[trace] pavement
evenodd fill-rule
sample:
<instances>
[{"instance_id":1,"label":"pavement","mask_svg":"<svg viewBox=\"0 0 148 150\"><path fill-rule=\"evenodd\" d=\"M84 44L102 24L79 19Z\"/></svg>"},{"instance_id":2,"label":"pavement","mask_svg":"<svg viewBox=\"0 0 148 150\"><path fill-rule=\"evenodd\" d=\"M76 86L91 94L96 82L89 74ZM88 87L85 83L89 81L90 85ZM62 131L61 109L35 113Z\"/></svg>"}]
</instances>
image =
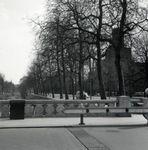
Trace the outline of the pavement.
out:
<instances>
[{"instance_id":1,"label":"pavement","mask_svg":"<svg viewBox=\"0 0 148 150\"><path fill-rule=\"evenodd\" d=\"M60 150L126 150L147 150L148 145L147 141L148 137L148 127L147 120L141 115L132 115L132 117L84 117L84 121L85 125L79 125L80 121L80 117L54 118L27 118L20 120L11 120L8 118L0 118L0 150Z\"/></svg>"},{"instance_id":2,"label":"pavement","mask_svg":"<svg viewBox=\"0 0 148 150\"><path fill-rule=\"evenodd\" d=\"M141 126L147 125L147 120L142 116L144 115L132 115L132 117L109 117L111 116L105 117L84 117L83 123L84 121L85 125L79 125L80 121L80 117L60 117L42 118L33 118L17 119L15 120L7 118L0 118L0 129L3 128L37 128L52 127L56 128L63 127L84 127L88 126L90 127L99 126L97 127L104 126L128 126L132 125L136 126L139 125L143 125Z\"/></svg>"}]
</instances>

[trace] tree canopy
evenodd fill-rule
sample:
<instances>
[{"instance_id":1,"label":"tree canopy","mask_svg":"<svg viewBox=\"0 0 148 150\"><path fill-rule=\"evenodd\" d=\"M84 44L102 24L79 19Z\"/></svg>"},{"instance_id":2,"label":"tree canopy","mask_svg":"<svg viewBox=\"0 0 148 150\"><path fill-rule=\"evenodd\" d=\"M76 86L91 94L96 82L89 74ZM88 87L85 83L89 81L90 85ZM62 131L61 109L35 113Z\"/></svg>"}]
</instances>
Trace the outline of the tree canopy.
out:
<instances>
[{"instance_id":1,"label":"tree canopy","mask_svg":"<svg viewBox=\"0 0 148 150\"><path fill-rule=\"evenodd\" d=\"M106 93L105 95L106 88L104 84L104 78L102 68L102 60L106 54L106 50L111 46L115 51L115 63L117 75L119 96L120 95L124 94L124 83L121 64L121 50L123 45L124 45L132 50L138 51L134 44L136 40L140 41L141 37L148 31L147 24L148 24L147 9L138 5L138 0L98 0L100 1L92 0L60 0L54 1L48 0L46 6L47 10L45 16L44 21L41 22L33 21L38 28L36 34L37 38L36 43L36 50L37 48L36 59L32 64L28 75L30 76L33 82L29 82L36 92L46 93L49 89L53 94L55 90L53 86L56 86L56 90L60 93L60 98L63 98L63 91L67 100L69 91L75 95L75 90L80 90L80 98L83 98L83 91L86 90L83 82L87 79L91 72L97 72L98 89L101 95L101 99L106 99ZM92 79L88 82L92 85ZM113 39L113 34L115 35Z\"/></svg>"}]
</instances>

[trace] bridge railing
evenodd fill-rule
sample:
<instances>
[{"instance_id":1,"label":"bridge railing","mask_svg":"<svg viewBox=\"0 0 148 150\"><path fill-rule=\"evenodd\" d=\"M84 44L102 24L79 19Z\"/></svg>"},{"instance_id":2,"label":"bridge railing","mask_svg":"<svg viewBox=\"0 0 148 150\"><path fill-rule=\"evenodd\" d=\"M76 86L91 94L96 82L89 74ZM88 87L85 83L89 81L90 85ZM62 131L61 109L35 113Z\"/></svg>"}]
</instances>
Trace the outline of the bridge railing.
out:
<instances>
[{"instance_id":1,"label":"bridge railing","mask_svg":"<svg viewBox=\"0 0 148 150\"><path fill-rule=\"evenodd\" d=\"M134 99L130 100L130 99L124 96L113 100L46 100L23 100L25 101L24 112L24 116L25 118L37 117L76 117L80 115L78 114L67 114L62 111L66 109L77 108L93 108L112 107L132 107L134 102L140 102L140 100L136 99ZM3 118L9 118L10 116L10 108L11 106L10 101L14 101L12 100L0 100L0 117ZM92 114L85 114L85 116L98 116L101 114L97 114L96 113ZM18 99L17 101L19 101Z\"/></svg>"},{"instance_id":2,"label":"bridge railing","mask_svg":"<svg viewBox=\"0 0 148 150\"><path fill-rule=\"evenodd\" d=\"M94 100L25 100L25 106L24 113L25 117L66 117L71 116L71 115L64 114L63 110L69 108L94 108L104 107L106 103L107 105L108 103L107 107L115 107L117 102L116 100L100 100L102 101ZM10 115L10 101L14 101L12 100L1 100L0 103L0 111L1 117L9 117ZM78 115L74 115L72 114L72 116L77 116Z\"/></svg>"}]
</instances>

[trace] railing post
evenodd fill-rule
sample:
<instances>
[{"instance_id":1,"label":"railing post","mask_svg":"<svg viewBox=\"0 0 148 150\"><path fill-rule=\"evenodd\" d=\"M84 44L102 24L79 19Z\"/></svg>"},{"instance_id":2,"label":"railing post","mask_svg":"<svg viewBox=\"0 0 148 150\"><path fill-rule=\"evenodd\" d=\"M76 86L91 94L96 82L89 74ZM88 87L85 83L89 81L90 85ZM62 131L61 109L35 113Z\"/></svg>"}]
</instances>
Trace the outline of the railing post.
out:
<instances>
[{"instance_id":1,"label":"railing post","mask_svg":"<svg viewBox=\"0 0 148 150\"><path fill-rule=\"evenodd\" d=\"M85 123L83 121L83 114L80 114L80 121L79 125L85 125Z\"/></svg>"}]
</instances>

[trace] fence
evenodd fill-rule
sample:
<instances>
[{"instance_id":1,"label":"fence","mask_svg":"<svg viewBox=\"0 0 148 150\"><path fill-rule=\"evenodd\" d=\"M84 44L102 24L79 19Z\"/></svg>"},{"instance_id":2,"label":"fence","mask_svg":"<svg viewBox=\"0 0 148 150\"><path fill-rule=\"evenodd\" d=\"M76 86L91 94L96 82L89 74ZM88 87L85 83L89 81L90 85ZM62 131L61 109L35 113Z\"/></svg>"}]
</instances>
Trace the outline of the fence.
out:
<instances>
[{"instance_id":1,"label":"fence","mask_svg":"<svg viewBox=\"0 0 148 150\"><path fill-rule=\"evenodd\" d=\"M117 97L117 99L113 100L46 100L23 100L25 101L24 112L24 116L25 118L38 117L76 117L81 115L77 113L68 113L68 114L63 111L66 109L71 109L84 108L88 109L93 108L97 109L102 108L108 108L127 107L133 107L133 104L139 102L140 102L140 100L134 99L131 100L130 98L125 96L120 96L122 97ZM10 109L11 105L10 102L14 100L0 100L0 117L3 118L9 118L10 116ZM89 114L89 113L84 115L87 117L88 116L92 116L96 117L101 115L100 111L99 113L94 113L96 112ZM107 114L106 114L102 113L102 115L109 115ZM118 115L113 113L110 115Z\"/></svg>"}]
</instances>

